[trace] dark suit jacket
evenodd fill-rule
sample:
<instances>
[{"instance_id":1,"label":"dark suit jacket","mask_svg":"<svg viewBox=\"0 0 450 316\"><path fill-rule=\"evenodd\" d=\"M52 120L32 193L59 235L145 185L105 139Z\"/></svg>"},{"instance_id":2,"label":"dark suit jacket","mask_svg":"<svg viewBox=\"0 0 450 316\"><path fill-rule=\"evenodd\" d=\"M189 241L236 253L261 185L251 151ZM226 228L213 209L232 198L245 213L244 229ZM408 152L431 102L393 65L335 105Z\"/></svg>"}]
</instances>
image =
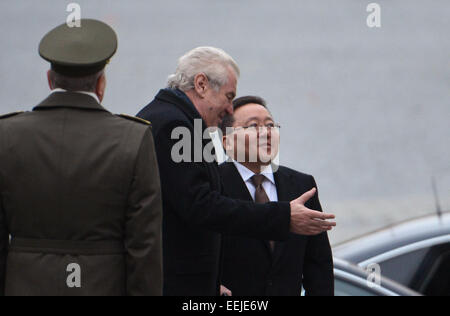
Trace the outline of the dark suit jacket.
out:
<instances>
[{"instance_id":1,"label":"dark suit jacket","mask_svg":"<svg viewBox=\"0 0 450 316\"><path fill-rule=\"evenodd\" d=\"M284 242L277 242L273 254L267 241L250 238L245 238L229 234L224 237L224 258L222 284L232 291L234 296L296 296L301 294L302 283L305 288L307 295L317 295L326 296L334 294L333 260L327 233L312 237L302 236L291 234L289 239ZM274 175L279 201L290 201L317 186L313 177L281 166ZM231 161L220 166L220 170L223 180L225 194L230 197L249 201L253 201L247 187L235 166ZM322 210L317 193L305 206L315 210Z\"/></svg>"},{"instance_id":2,"label":"dark suit jacket","mask_svg":"<svg viewBox=\"0 0 450 316\"><path fill-rule=\"evenodd\" d=\"M137 115L152 122L156 149L160 171L163 202L164 295L188 295L213 296L218 294L219 284L221 233L234 233L264 239L283 240L289 237L290 215L290 206L289 202L262 205L230 199L221 195L222 187L217 162L208 163L203 159L199 162L183 162L177 163L172 159L171 152L180 139L172 139L172 133L175 128L183 127L194 136L194 119L199 120L201 126L200 135L206 127L195 107L188 99L180 97L168 90L161 90L153 101ZM205 140L199 143L202 151L209 142ZM194 149L194 140L189 138L192 146Z\"/></svg>"},{"instance_id":3,"label":"dark suit jacket","mask_svg":"<svg viewBox=\"0 0 450 316\"><path fill-rule=\"evenodd\" d=\"M51 95L31 112L14 115L0 119L0 293L12 295L162 295L162 258L161 239L162 205L158 169L150 125L114 115L107 111L93 98L84 94L58 92ZM76 270L68 269L70 264L77 264L80 269L81 288L69 287L67 281ZM9 248L9 233L13 239Z\"/></svg>"}]
</instances>

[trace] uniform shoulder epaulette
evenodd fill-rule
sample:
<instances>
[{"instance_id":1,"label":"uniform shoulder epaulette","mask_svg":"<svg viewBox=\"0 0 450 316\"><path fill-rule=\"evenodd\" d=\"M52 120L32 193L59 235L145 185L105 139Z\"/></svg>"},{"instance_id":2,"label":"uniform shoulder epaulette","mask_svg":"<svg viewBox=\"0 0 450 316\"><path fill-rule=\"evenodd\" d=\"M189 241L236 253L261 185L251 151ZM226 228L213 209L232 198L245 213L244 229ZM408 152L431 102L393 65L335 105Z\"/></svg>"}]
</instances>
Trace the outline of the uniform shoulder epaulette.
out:
<instances>
[{"instance_id":1,"label":"uniform shoulder epaulette","mask_svg":"<svg viewBox=\"0 0 450 316\"><path fill-rule=\"evenodd\" d=\"M15 112L3 115L0 115L0 119L4 119L16 116L20 114L26 113L23 111L18 111L16 112Z\"/></svg>"},{"instance_id":2,"label":"uniform shoulder epaulette","mask_svg":"<svg viewBox=\"0 0 450 316\"><path fill-rule=\"evenodd\" d=\"M118 116L123 118L137 122L143 124L151 126L151 122L148 121L137 117L124 114L119 114Z\"/></svg>"}]
</instances>

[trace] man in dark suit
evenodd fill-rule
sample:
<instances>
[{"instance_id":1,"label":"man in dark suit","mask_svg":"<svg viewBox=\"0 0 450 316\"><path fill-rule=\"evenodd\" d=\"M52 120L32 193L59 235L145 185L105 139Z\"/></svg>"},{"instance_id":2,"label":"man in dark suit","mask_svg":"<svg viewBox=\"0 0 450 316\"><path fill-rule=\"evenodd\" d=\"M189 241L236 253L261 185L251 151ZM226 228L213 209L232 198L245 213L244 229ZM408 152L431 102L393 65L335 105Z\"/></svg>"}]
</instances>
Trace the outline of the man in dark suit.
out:
<instances>
[{"instance_id":1,"label":"man in dark suit","mask_svg":"<svg viewBox=\"0 0 450 316\"><path fill-rule=\"evenodd\" d=\"M42 57L50 62L52 68L48 73L48 81L53 93L30 112L9 114L0 118L0 295L54 296L64 295L75 296L158 295L162 295L162 264L161 231L162 204L158 169L151 130L148 122L135 118L110 114L101 104L105 90L104 68L117 49L116 33L107 25L96 20L81 20L81 28L70 28L64 24L49 32L41 42L39 51Z\"/></svg>"},{"instance_id":2,"label":"man in dark suit","mask_svg":"<svg viewBox=\"0 0 450 316\"><path fill-rule=\"evenodd\" d=\"M332 253L326 232L313 236L304 236L291 234L286 241L276 242L228 234L224 236L222 288L225 293L237 296L296 296L301 294L301 289L303 284L307 295L329 296L334 294L334 285ZM278 153L279 135L279 127L268 110L265 102L261 97L248 96L234 100L234 114L223 120L221 127L224 137L224 146L229 157L233 158L219 167L223 181L225 194L232 198L263 203L270 201L289 201L315 187L316 183L312 176L281 166L271 165ZM322 210L317 194L305 204L311 209ZM240 158L237 152L244 153Z\"/></svg>"},{"instance_id":3,"label":"man in dark suit","mask_svg":"<svg viewBox=\"0 0 450 316\"><path fill-rule=\"evenodd\" d=\"M325 221L335 216L311 210L304 206L304 200L315 194L313 189L300 198L284 202L255 205L254 203L234 200L223 196L221 180L212 150L207 131L207 127L217 127L224 116L233 112L232 101L235 98L239 68L231 57L222 50L209 47L200 47L189 52L180 59L176 73L169 77L168 88L160 91L154 100L137 115L152 122L156 149L160 170L163 199L164 295L189 295L210 296L219 295L219 284L221 233L233 233L261 239L284 240L288 238L291 232L299 234L314 235L331 229L336 223Z\"/></svg>"}]
</instances>

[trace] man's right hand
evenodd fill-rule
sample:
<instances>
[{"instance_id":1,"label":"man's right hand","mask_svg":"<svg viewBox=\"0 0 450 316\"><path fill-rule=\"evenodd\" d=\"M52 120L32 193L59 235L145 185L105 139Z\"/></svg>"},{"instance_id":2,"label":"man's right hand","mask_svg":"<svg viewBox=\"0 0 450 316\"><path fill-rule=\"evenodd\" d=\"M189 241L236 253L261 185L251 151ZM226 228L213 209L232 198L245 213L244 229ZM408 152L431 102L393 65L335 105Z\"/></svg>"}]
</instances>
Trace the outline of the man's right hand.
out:
<instances>
[{"instance_id":1,"label":"man's right hand","mask_svg":"<svg viewBox=\"0 0 450 316\"><path fill-rule=\"evenodd\" d=\"M297 199L291 202L291 222L290 226L291 232L300 235L317 235L324 232L329 231L337 224L326 220L334 219L336 217L331 214L327 214L317 211L312 210L306 207L305 206L306 202L312 198L316 193L316 188L314 188L307 192Z\"/></svg>"}]
</instances>

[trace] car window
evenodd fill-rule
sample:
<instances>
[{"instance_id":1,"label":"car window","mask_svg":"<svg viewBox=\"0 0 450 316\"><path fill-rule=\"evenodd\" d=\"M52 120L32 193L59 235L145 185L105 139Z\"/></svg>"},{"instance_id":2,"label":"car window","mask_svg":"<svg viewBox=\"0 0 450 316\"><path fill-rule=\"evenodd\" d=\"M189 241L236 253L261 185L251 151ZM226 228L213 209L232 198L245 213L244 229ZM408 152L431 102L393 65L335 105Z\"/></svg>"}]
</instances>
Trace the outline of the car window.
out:
<instances>
[{"instance_id":1,"label":"car window","mask_svg":"<svg viewBox=\"0 0 450 316\"><path fill-rule=\"evenodd\" d=\"M381 274L399 283L410 287L416 274L416 273L427 255L430 249L428 247L423 249L417 250L379 263L381 270Z\"/></svg>"},{"instance_id":2,"label":"car window","mask_svg":"<svg viewBox=\"0 0 450 316\"><path fill-rule=\"evenodd\" d=\"M433 296L450 296L450 242L449 244L433 247L428 256L419 270L413 286L418 291L426 295Z\"/></svg>"},{"instance_id":3,"label":"car window","mask_svg":"<svg viewBox=\"0 0 450 316\"><path fill-rule=\"evenodd\" d=\"M339 279L335 279L335 295L338 296L375 296L377 295L368 288L364 288L344 280Z\"/></svg>"},{"instance_id":4,"label":"car window","mask_svg":"<svg viewBox=\"0 0 450 316\"><path fill-rule=\"evenodd\" d=\"M408 253L385 261L380 263L382 276L383 275L420 293L426 295L450 295L450 261L450 243L446 243L413 251Z\"/></svg>"}]
</instances>

